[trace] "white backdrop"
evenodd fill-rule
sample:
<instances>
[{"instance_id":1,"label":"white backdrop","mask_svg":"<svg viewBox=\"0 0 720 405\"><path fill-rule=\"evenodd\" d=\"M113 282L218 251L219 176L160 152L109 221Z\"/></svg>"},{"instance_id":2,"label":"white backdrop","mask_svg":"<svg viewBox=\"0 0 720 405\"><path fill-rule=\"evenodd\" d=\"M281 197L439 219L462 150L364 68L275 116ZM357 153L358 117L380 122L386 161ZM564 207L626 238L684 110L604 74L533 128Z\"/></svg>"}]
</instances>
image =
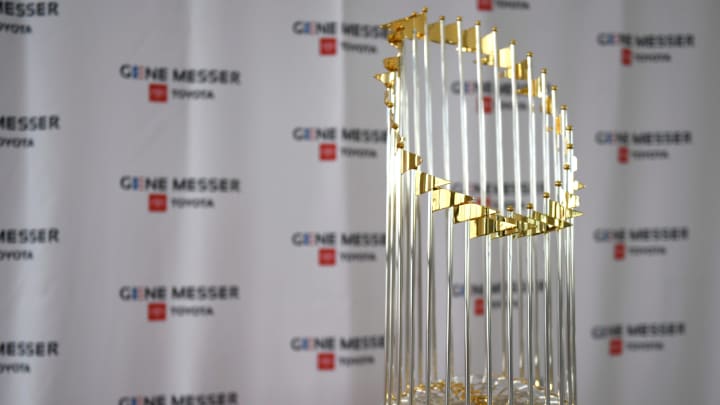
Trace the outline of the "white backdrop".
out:
<instances>
[{"instance_id":1,"label":"white backdrop","mask_svg":"<svg viewBox=\"0 0 720 405\"><path fill-rule=\"evenodd\" d=\"M582 403L716 404L719 369L718 269L720 142L714 120L720 112L718 1L622 0L575 2L567 0L474 0L414 2L358 1L122 1L61 0L42 2L0 1L0 404L370 404L382 401L384 121L381 86L371 78L392 51L375 26L429 5L432 15L462 16L500 27L501 37L535 53L537 63L547 67L570 108L584 183L583 216L577 226L579 393Z\"/></svg>"}]
</instances>

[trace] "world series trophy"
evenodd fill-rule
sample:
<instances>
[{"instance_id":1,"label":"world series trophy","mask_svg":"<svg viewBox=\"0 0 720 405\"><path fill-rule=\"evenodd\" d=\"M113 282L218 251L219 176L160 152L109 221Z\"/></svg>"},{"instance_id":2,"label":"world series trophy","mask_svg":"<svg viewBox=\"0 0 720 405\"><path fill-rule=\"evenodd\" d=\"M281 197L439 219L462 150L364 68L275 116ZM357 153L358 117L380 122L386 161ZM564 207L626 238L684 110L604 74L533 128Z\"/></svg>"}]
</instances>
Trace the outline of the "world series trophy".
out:
<instances>
[{"instance_id":1,"label":"world series trophy","mask_svg":"<svg viewBox=\"0 0 720 405\"><path fill-rule=\"evenodd\" d=\"M463 30L462 19L447 23L443 17L428 23L426 9L382 26L388 31L388 43L397 49L397 55L383 60L386 71L375 76L385 87L388 132L387 151L385 366L385 404L577 404L574 277L574 218L580 215L578 191L584 187L574 176L577 166L566 106L557 107L557 88L548 82L546 69L533 72L533 54L518 59L515 40L500 49L496 27L483 34L479 22ZM505 159L511 159L513 180L507 201L505 193ZM491 203L491 164L494 160L497 194ZM509 103L501 101L501 89L510 86ZM468 93L474 93L475 111L468 110ZM465 305L454 305L453 295L463 295ZM448 96L451 80L458 94L458 98ZM528 195L523 197L523 178L530 182ZM537 168L542 168L542 185L538 185ZM504 154L510 141L513 154ZM436 143L441 144L441 154L435 154ZM471 160L471 142L476 148Z\"/></svg>"}]
</instances>

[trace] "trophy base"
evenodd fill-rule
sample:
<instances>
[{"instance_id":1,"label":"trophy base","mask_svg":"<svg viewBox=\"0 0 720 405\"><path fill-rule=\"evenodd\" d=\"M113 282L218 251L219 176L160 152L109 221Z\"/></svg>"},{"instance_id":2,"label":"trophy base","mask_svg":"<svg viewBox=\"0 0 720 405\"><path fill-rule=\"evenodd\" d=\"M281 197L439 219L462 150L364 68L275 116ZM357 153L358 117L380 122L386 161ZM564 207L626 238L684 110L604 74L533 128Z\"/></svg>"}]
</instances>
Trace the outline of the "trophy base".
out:
<instances>
[{"instance_id":1,"label":"trophy base","mask_svg":"<svg viewBox=\"0 0 720 405\"><path fill-rule=\"evenodd\" d=\"M544 388L528 385L526 381L516 380L512 384L515 404L519 405L543 405L548 404ZM438 381L431 384L429 402L424 383L416 386L413 398L413 404L422 405L446 405L446 399L445 381ZM471 376L470 393L470 404L475 405L488 405L487 398L487 387L485 381L475 376ZM503 405L508 403L509 385L505 376L494 378L492 386L492 404ZM465 383L457 377L452 380L450 387L450 397L447 404L454 405L465 405ZM390 405L410 405L409 391L402 392L399 404L396 395L392 395ZM549 397L549 404L560 405L560 400L556 394L551 393ZM530 399L531 389L533 398L531 404Z\"/></svg>"}]
</instances>

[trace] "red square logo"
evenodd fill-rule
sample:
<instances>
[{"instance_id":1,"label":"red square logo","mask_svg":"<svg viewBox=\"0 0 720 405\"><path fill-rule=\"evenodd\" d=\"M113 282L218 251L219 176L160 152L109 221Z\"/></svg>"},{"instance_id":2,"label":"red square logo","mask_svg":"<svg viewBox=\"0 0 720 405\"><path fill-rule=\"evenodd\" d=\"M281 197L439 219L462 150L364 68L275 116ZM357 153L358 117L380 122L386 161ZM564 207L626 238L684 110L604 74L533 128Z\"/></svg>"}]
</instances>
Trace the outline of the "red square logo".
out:
<instances>
[{"instance_id":1,"label":"red square logo","mask_svg":"<svg viewBox=\"0 0 720 405\"><path fill-rule=\"evenodd\" d=\"M614 256L615 260L623 260L625 257L625 247L624 243L617 243L614 247Z\"/></svg>"},{"instance_id":2,"label":"red square logo","mask_svg":"<svg viewBox=\"0 0 720 405\"><path fill-rule=\"evenodd\" d=\"M492 0L477 0L477 6L478 10L487 11L493 10L492 9Z\"/></svg>"},{"instance_id":3,"label":"red square logo","mask_svg":"<svg viewBox=\"0 0 720 405\"><path fill-rule=\"evenodd\" d=\"M622 164L624 164L628 163L629 157L629 150L627 146L620 146L618 149L618 162Z\"/></svg>"},{"instance_id":4,"label":"red square logo","mask_svg":"<svg viewBox=\"0 0 720 405\"><path fill-rule=\"evenodd\" d=\"M162 302L157 302L153 303L148 303L148 321L166 321L166 304Z\"/></svg>"},{"instance_id":5,"label":"red square logo","mask_svg":"<svg viewBox=\"0 0 720 405\"><path fill-rule=\"evenodd\" d=\"M618 356L622 354L623 346L622 339L618 338L614 338L609 341L609 354L612 356Z\"/></svg>"},{"instance_id":6,"label":"red square logo","mask_svg":"<svg viewBox=\"0 0 720 405\"><path fill-rule=\"evenodd\" d=\"M166 103L168 98L168 89L166 84L149 84L149 102L159 102Z\"/></svg>"},{"instance_id":7,"label":"red square logo","mask_svg":"<svg viewBox=\"0 0 720 405\"><path fill-rule=\"evenodd\" d=\"M332 161L336 160L336 144L332 143L323 143L319 145L319 160Z\"/></svg>"},{"instance_id":8,"label":"red square logo","mask_svg":"<svg viewBox=\"0 0 720 405\"><path fill-rule=\"evenodd\" d=\"M320 38L319 43L319 51L320 55L335 55L337 51L336 46L336 38L332 37L327 37L323 38Z\"/></svg>"},{"instance_id":9,"label":"red square logo","mask_svg":"<svg viewBox=\"0 0 720 405\"><path fill-rule=\"evenodd\" d=\"M334 353L318 353L317 358L317 366L318 370L323 371L335 370L335 357Z\"/></svg>"},{"instance_id":10,"label":"red square logo","mask_svg":"<svg viewBox=\"0 0 720 405\"><path fill-rule=\"evenodd\" d=\"M482 298L477 298L474 303L474 312L476 316L482 316L484 313L484 299Z\"/></svg>"},{"instance_id":11,"label":"red square logo","mask_svg":"<svg viewBox=\"0 0 720 405\"><path fill-rule=\"evenodd\" d=\"M334 248L321 248L318 252L318 261L319 265L328 266L332 266L336 264L336 252Z\"/></svg>"},{"instance_id":12,"label":"red square logo","mask_svg":"<svg viewBox=\"0 0 720 405\"><path fill-rule=\"evenodd\" d=\"M167 211L167 194L149 194L148 204L148 208L150 212L163 212Z\"/></svg>"},{"instance_id":13,"label":"red square logo","mask_svg":"<svg viewBox=\"0 0 720 405\"><path fill-rule=\"evenodd\" d=\"M623 65L628 66L632 65L632 50L628 48L623 48L621 52L622 63Z\"/></svg>"},{"instance_id":14,"label":"red square logo","mask_svg":"<svg viewBox=\"0 0 720 405\"><path fill-rule=\"evenodd\" d=\"M484 113L488 114L492 113L493 107L492 105L493 101L492 97L488 96L483 96L483 105Z\"/></svg>"}]
</instances>

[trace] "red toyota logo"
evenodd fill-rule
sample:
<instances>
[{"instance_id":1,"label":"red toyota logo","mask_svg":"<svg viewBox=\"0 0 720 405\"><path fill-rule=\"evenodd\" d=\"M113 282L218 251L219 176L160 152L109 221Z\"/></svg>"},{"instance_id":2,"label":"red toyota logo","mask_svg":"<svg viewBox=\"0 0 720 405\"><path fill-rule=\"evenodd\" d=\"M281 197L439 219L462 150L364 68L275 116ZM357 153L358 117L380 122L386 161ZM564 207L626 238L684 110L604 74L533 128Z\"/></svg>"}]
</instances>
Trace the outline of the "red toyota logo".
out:
<instances>
[{"instance_id":1,"label":"red toyota logo","mask_svg":"<svg viewBox=\"0 0 720 405\"><path fill-rule=\"evenodd\" d=\"M474 312L476 316L482 316L484 313L484 299L482 298L478 298L475 300L474 307Z\"/></svg>"},{"instance_id":2,"label":"red toyota logo","mask_svg":"<svg viewBox=\"0 0 720 405\"><path fill-rule=\"evenodd\" d=\"M319 49L320 55L335 55L337 51L336 46L336 38L329 37L325 38L320 38Z\"/></svg>"},{"instance_id":3,"label":"red toyota logo","mask_svg":"<svg viewBox=\"0 0 720 405\"><path fill-rule=\"evenodd\" d=\"M615 260L623 260L625 257L625 247L624 243L617 243L614 247L614 256Z\"/></svg>"},{"instance_id":4,"label":"red toyota logo","mask_svg":"<svg viewBox=\"0 0 720 405\"><path fill-rule=\"evenodd\" d=\"M317 358L317 366L318 370L324 371L335 370L335 357L334 353L318 353Z\"/></svg>"},{"instance_id":5,"label":"red toyota logo","mask_svg":"<svg viewBox=\"0 0 720 405\"><path fill-rule=\"evenodd\" d=\"M477 6L478 10L487 11L488 11L492 10L493 6L492 4L492 0L478 0L477 2Z\"/></svg>"},{"instance_id":6,"label":"red toyota logo","mask_svg":"<svg viewBox=\"0 0 720 405\"><path fill-rule=\"evenodd\" d=\"M148 200L148 208L150 212L163 212L167 211L167 194L150 194Z\"/></svg>"},{"instance_id":7,"label":"red toyota logo","mask_svg":"<svg viewBox=\"0 0 720 405\"><path fill-rule=\"evenodd\" d=\"M621 52L622 63L623 65L628 66L632 65L632 50L628 48L623 48Z\"/></svg>"},{"instance_id":8,"label":"red toyota logo","mask_svg":"<svg viewBox=\"0 0 720 405\"><path fill-rule=\"evenodd\" d=\"M167 102L168 96L168 90L166 84L149 84L149 102L160 102L164 103Z\"/></svg>"},{"instance_id":9,"label":"red toyota logo","mask_svg":"<svg viewBox=\"0 0 720 405\"><path fill-rule=\"evenodd\" d=\"M618 162L622 164L624 164L628 163L629 157L629 150L627 146L620 146L618 149Z\"/></svg>"},{"instance_id":10,"label":"red toyota logo","mask_svg":"<svg viewBox=\"0 0 720 405\"><path fill-rule=\"evenodd\" d=\"M622 354L623 348L623 344L622 339L618 338L614 338L616 339L611 339L609 342L609 354L612 356L618 356Z\"/></svg>"},{"instance_id":11,"label":"red toyota logo","mask_svg":"<svg viewBox=\"0 0 720 405\"><path fill-rule=\"evenodd\" d=\"M166 321L166 304L161 302L154 303L148 303L148 321Z\"/></svg>"},{"instance_id":12,"label":"red toyota logo","mask_svg":"<svg viewBox=\"0 0 720 405\"><path fill-rule=\"evenodd\" d=\"M483 96L483 104L484 114L488 114L492 113L493 106L492 105L493 101L492 97L488 96Z\"/></svg>"},{"instance_id":13,"label":"red toyota logo","mask_svg":"<svg viewBox=\"0 0 720 405\"><path fill-rule=\"evenodd\" d=\"M336 264L336 252L334 248L323 248L318 250L318 261L319 265L327 266L331 266Z\"/></svg>"},{"instance_id":14,"label":"red toyota logo","mask_svg":"<svg viewBox=\"0 0 720 405\"><path fill-rule=\"evenodd\" d=\"M326 161L332 161L336 160L336 145L333 143L323 143L319 145L319 159Z\"/></svg>"}]
</instances>

